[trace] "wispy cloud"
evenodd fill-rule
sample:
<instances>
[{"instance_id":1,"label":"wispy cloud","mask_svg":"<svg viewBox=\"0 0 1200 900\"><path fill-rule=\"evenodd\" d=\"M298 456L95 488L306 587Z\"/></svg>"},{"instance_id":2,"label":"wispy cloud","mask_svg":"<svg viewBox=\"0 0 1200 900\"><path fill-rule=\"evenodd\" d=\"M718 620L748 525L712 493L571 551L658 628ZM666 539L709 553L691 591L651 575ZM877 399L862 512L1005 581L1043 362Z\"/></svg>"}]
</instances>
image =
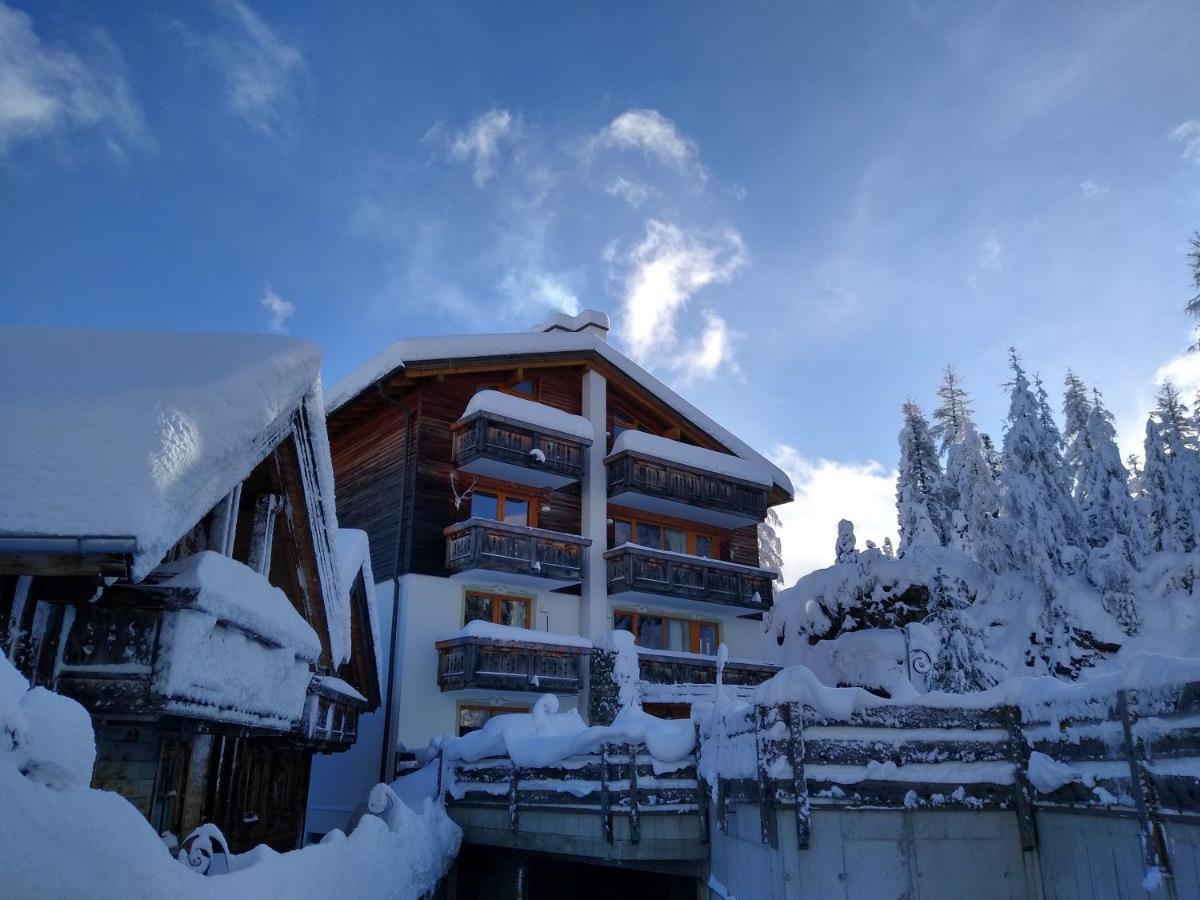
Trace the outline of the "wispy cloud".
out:
<instances>
[{"instance_id":1,"label":"wispy cloud","mask_svg":"<svg viewBox=\"0 0 1200 900\"><path fill-rule=\"evenodd\" d=\"M993 233L983 240L976 250L973 269L967 279L968 283L973 290L978 289L984 277L1003 269L1003 246L997 235Z\"/></svg>"},{"instance_id":2,"label":"wispy cloud","mask_svg":"<svg viewBox=\"0 0 1200 900\"><path fill-rule=\"evenodd\" d=\"M1170 139L1182 144L1181 156L1184 160L1200 164L1200 119L1184 121L1170 132Z\"/></svg>"},{"instance_id":3,"label":"wispy cloud","mask_svg":"<svg viewBox=\"0 0 1200 900\"><path fill-rule=\"evenodd\" d=\"M512 140L519 123L508 110L494 108L479 116L464 130L455 135L449 145L450 156L471 166L474 183L481 188L492 177L496 160L499 154L502 143Z\"/></svg>"},{"instance_id":4,"label":"wispy cloud","mask_svg":"<svg viewBox=\"0 0 1200 900\"><path fill-rule=\"evenodd\" d=\"M287 323L295 313L295 305L285 300L268 285L264 289L264 294L260 301L260 305L268 312L268 326L271 331L278 333L284 333L287 329Z\"/></svg>"},{"instance_id":5,"label":"wispy cloud","mask_svg":"<svg viewBox=\"0 0 1200 900\"><path fill-rule=\"evenodd\" d=\"M632 180L623 176L617 176L605 186L605 193L619 198L635 209L643 207L653 194L655 189L640 181Z\"/></svg>"},{"instance_id":6,"label":"wispy cloud","mask_svg":"<svg viewBox=\"0 0 1200 900\"><path fill-rule=\"evenodd\" d=\"M896 538L895 485L897 474L874 461L859 463L806 458L793 447L781 444L770 453L771 459L787 473L795 488L795 501L777 509L782 522L781 536L785 570L791 583L810 571L832 565L838 521L844 518L854 522L859 550L864 548L868 539L881 545L885 537Z\"/></svg>"},{"instance_id":7,"label":"wispy cloud","mask_svg":"<svg viewBox=\"0 0 1200 900\"><path fill-rule=\"evenodd\" d=\"M0 158L16 141L35 139L81 129L94 129L103 136L109 148L120 155L126 148L153 144L126 77L122 56L102 29L92 31L87 49L45 43L36 35L30 15L0 3Z\"/></svg>"},{"instance_id":8,"label":"wispy cloud","mask_svg":"<svg viewBox=\"0 0 1200 900\"><path fill-rule=\"evenodd\" d=\"M644 237L625 256L620 334L635 359L647 365L680 370L688 375L708 377L732 364L728 331L723 320L713 312L707 312L704 333L697 342L680 339L677 324L690 299L709 284L729 282L746 263L745 245L736 230L728 228L714 234L692 233L672 224L652 219L646 223Z\"/></svg>"},{"instance_id":9,"label":"wispy cloud","mask_svg":"<svg viewBox=\"0 0 1200 900\"><path fill-rule=\"evenodd\" d=\"M304 58L300 49L282 40L251 7L239 0L216 0L216 7L226 25L222 31L201 40L225 80L226 100L229 110L265 134L275 134L287 125L289 109L295 102L295 80L304 69Z\"/></svg>"},{"instance_id":10,"label":"wispy cloud","mask_svg":"<svg viewBox=\"0 0 1200 900\"><path fill-rule=\"evenodd\" d=\"M1092 200L1109 193L1109 187L1101 185L1089 179L1084 181L1079 185L1080 191L1083 197L1088 200Z\"/></svg>"},{"instance_id":11,"label":"wispy cloud","mask_svg":"<svg viewBox=\"0 0 1200 900\"><path fill-rule=\"evenodd\" d=\"M707 172L700 163L696 143L680 131L674 122L653 109L630 109L618 116L601 131L586 142L584 152L588 159L601 149L608 148L622 150L639 149L648 157L703 180L707 178Z\"/></svg>"}]
</instances>

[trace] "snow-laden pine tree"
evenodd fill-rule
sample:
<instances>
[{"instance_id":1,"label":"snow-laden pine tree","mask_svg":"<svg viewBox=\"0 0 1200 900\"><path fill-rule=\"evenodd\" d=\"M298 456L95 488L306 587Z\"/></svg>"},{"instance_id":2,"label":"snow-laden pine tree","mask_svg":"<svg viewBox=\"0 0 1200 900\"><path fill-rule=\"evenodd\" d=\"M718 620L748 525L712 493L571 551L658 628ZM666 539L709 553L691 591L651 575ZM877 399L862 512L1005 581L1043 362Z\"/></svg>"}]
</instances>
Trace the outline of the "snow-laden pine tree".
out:
<instances>
[{"instance_id":1,"label":"snow-laden pine tree","mask_svg":"<svg viewBox=\"0 0 1200 900\"><path fill-rule=\"evenodd\" d=\"M1194 232L1190 239L1190 250L1188 256L1188 262L1191 273L1192 288L1195 292L1186 307L1188 312L1200 320L1200 232ZM1192 346L1191 350L1200 350L1200 335L1198 335L1197 340Z\"/></svg>"},{"instance_id":2,"label":"snow-laden pine tree","mask_svg":"<svg viewBox=\"0 0 1200 900\"><path fill-rule=\"evenodd\" d=\"M948 364L943 373L943 379L937 390L939 402L932 415L933 423L930 429L930 435L938 444L940 452L945 454L949 445L960 438L962 430L972 416L972 409L970 397L955 369Z\"/></svg>"},{"instance_id":3,"label":"snow-laden pine tree","mask_svg":"<svg viewBox=\"0 0 1200 900\"><path fill-rule=\"evenodd\" d=\"M1121 461L1111 414L1103 405L1099 392L1095 392L1084 427L1075 444L1080 466L1076 482L1076 496L1079 506L1082 535L1088 551L1087 572L1090 581L1102 594L1105 607L1130 635L1140 628L1141 618L1133 583L1134 574L1141 565L1147 546L1144 520L1129 489L1129 474Z\"/></svg>"},{"instance_id":4,"label":"snow-laden pine tree","mask_svg":"<svg viewBox=\"0 0 1200 900\"><path fill-rule=\"evenodd\" d=\"M1172 384L1166 382L1160 390L1155 408L1147 423L1144 466L1139 480L1140 496L1148 517L1149 544L1152 550L1168 552L1191 552L1197 548L1200 525L1200 456L1196 451L1192 424L1178 391Z\"/></svg>"},{"instance_id":5,"label":"snow-laden pine tree","mask_svg":"<svg viewBox=\"0 0 1200 900\"><path fill-rule=\"evenodd\" d=\"M899 558L920 547L939 547L947 544L950 531L949 512L945 505L940 461L925 417L917 404L910 400L902 406L902 428L899 435L900 459L897 486L897 503L899 526Z\"/></svg>"},{"instance_id":6,"label":"snow-laden pine tree","mask_svg":"<svg viewBox=\"0 0 1200 900\"><path fill-rule=\"evenodd\" d=\"M881 551L885 559L891 560L895 559L895 553L892 541L890 537L885 537L881 549Z\"/></svg>"},{"instance_id":7,"label":"snow-laden pine tree","mask_svg":"<svg viewBox=\"0 0 1200 900\"><path fill-rule=\"evenodd\" d=\"M986 459L994 477L998 479L1003 468L1003 453L997 449L993 440L989 434L981 432L979 436L984 449L984 454Z\"/></svg>"},{"instance_id":8,"label":"snow-laden pine tree","mask_svg":"<svg viewBox=\"0 0 1200 900\"><path fill-rule=\"evenodd\" d=\"M853 523L844 519L839 521L837 528L837 539L835 545L835 564L855 564L858 560L858 554L856 548L856 538Z\"/></svg>"},{"instance_id":9,"label":"snow-laden pine tree","mask_svg":"<svg viewBox=\"0 0 1200 900\"><path fill-rule=\"evenodd\" d=\"M774 583L776 590L782 590L784 586L782 549L779 531L782 526L781 520L773 508L768 508L766 519L757 525L757 532L760 567L773 569L778 573Z\"/></svg>"},{"instance_id":10,"label":"snow-laden pine tree","mask_svg":"<svg viewBox=\"0 0 1200 900\"><path fill-rule=\"evenodd\" d=\"M1084 440L1091 406L1086 385L1069 369L1064 380L1063 418L1064 424L1062 435L1063 445L1063 457L1074 496L1078 499L1079 474L1083 466L1081 445Z\"/></svg>"},{"instance_id":11,"label":"snow-laden pine tree","mask_svg":"<svg viewBox=\"0 0 1200 900\"><path fill-rule=\"evenodd\" d=\"M973 601L968 585L961 580L947 577L939 566L936 572L930 595L929 614L925 621L938 634L940 649L927 685L933 690L955 693L966 693L986 690L997 683L993 673L999 666L988 652L984 633L970 618L966 610Z\"/></svg>"},{"instance_id":12,"label":"snow-laden pine tree","mask_svg":"<svg viewBox=\"0 0 1200 900\"><path fill-rule=\"evenodd\" d=\"M1013 375L1004 444L1004 461L1000 479L1003 489L1002 506L1014 568L1026 571L1032 578L1052 585L1056 576L1072 567L1078 558L1078 512L1069 486L1067 472L1060 453L1061 437L1054 423L1043 390L1035 394L1014 349L1009 357Z\"/></svg>"}]
</instances>

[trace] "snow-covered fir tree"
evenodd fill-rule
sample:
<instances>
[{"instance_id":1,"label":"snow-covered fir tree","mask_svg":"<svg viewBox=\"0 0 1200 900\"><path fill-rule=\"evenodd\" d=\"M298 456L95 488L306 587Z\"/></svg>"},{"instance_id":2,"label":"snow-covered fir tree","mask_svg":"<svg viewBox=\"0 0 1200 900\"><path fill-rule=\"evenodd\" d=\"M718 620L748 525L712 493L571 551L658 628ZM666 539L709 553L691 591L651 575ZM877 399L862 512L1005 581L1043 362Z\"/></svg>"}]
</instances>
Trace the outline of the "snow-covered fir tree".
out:
<instances>
[{"instance_id":1,"label":"snow-covered fir tree","mask_svg":"<svg viewBox=\"0 0 1200 900\"><path fill-rule=\"evenodd\" d=\"M937 547L945 545L950 531L949 512L945 505L940 461L926 420L919 406L909 399L902 407L902 428L899 435L900 459L897 487L897 507L899 515L899 557L903 558L906 554L919 547Z\"/></svg>"},{"instance_id":2,"label":"snow-covered fir tree","mask_svg":"<svg viewBox=\"0 0 1200 900\"><path fill-rule=\"evenodd\" d=\"M1176 553L1193 551L1198 547L1197 532L1200 522L1200 459L1194 445L1192 425L1178 391L1172 384L1166 382L1160 390L1155 408L1147 423L1144 466L1139 481L1139 493L1148 518L1149 543L1152 550Z\"/></svg>"},{"instance_id":3,"label":"snow-covered fir tree","mask_svg":"<svg viewBox=\"0 0 1200 900\"><path fill-rule=\"evenodd\" d=\"M944 454L950 444L960 439L962 430L973 415L970 397L955 369L948 364L943 373L943 379L937 390L939 402L932 415L933 423L930 429L930 435L938 444L940 452Z\"/></svg>"},{"instance_id":4,"label":"snow-covered fir tree","mask_svg":"<svg viewBox=\"0 0 1200 900\"><path fill-rule=\"evenodd\" d=\"M853 523L844 519L839 521L837 528L837 539L835 545L835 564L853 564L857 562L858 558L856 547L856 538Z\"/></svg>"},{"instance_id":5,"label":"snow-covered fir tree","mask_svg":"<svg viewBox=\"0 0 1200 900\"><path fill-rule=\"evenodd\" d=\"M1064 463L1074 494L1078 500L1079 474L1083 466L1081 445L1084 440L1091 406L1086 385L1069 369L1064 381L1063 419L1064 423L1062 435Z\"/></svg>"},{"instance_id":6,"label":"snow-covered fir tree","mask_svg":"<svg viewBox=\"0 0 1200 900\"><path fill-rule=\"evenodd\" d=\"M776 590L782 590L784 586L782 548L779 532L782 524L777 513L773 508L769 508L765 520L757 525L757 532L760 566L773 569L778 573L774 582Z\"/></svg>"},{"instance_id":7,"label":"snow-covered fir tree","mask_svg":"<svg viewBox=\"0 0 1200 900\"><path fill-rule=\"evenodd\" d=\"M1188 255L1188 262L1191 273L1192 290L1195 292L1187 304L1187 311L1196 318L1200 320L1200 232L1194 232L1190 239L1190 249ZM1200 350L1200 334L1198 334L1196 342L1192 345L1191 350Z\"/></svg>"},{"instance_id":8,"label":"snow-covered fir tree","mask_svg":"<svg viewBox=\"0 0 1200 900\"><path fill-rule=\"evenodd\" d=\"M988 652L983 631L971 620L967 611L973 600L969 586L960 579L947 577L940 567L936 571L930 597L929 614L924 623L936 630L940 643L940 649L928 681L929 689L954 693L967 693L985 690L997 683L994 673L998 665Z\"/></svg>"},{"instance_id":9,"label":"snow-covered fir tree","mask_svg":"<svg viewBox=\"0 0 1200 900\"><path fill-rule=\"evenodd\" d=\"M985 433L980 433L979 437L984 449L985 457L994 477L998 479L1003 468L1003 454L997 449L993 440L989 434Z\"/></svg>"},{"instance_id":10,"label":"snow-covered fir tree","mask_svg":"<svg viewBox=\"0 0 1200 900\"><path fill-rule=\"evenodd\" d=\"M885 537L881 549L882 554L887 559L891 560L895 559L895 553L892 541L890 537Z\"/></svg>"}]
</instances>

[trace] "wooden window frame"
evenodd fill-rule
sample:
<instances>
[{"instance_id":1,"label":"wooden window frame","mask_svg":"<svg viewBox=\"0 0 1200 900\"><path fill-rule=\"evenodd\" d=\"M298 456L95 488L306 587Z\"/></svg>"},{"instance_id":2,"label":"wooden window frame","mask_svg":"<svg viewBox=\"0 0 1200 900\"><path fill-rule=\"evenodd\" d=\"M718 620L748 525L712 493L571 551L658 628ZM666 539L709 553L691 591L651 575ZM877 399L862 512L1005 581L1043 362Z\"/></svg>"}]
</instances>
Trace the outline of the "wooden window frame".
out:
<instances>
[{"instance_id":1,"label":"wooden window frame","mask_svg":"<svg viewBox=\"0 0 1200 900\"><path fill-rule=\"evenodd\" d=\"M540 503L540 496L536 494L503 486L497 486L490 484L477 484L473 491L473 495L480 494L494 495L497 499L497 517L494 521L504 522L504 511L505 501L509 498L525 501L528 507L528 516L527 527L538 528L538 514ZM472 518L474 513L472 508Z\"/></svg>"},{"instance_id":2,"label":"wooden window frame","mask_svg":"<svg viewBox=\"0 0 1200 900\"><path fill-rule=\"evenodd\" d=\"M476 392L484 390L495 390L508 395L540 403L541 389L541 379L537 377L517 377L506 381L487 382L477 385ZM523 382L529 382L532 387L532 394L514 390L513 386Z\"/></svg>"},{"instance_id":3,"label":"wooden window frame","mask_svg":"<svg viewBox=\"0 0 1200 900\"><path fill-rule=\"evenodd\" d=\"M500 624L500 613L502 601L514 601L524 604L526 608L526 628L532 629L534 624L533 619L534 610L533 605L533 598L519 595L505 594L481 590L466 590L464 594L462 616L464 627L466 626L466 614L469 600L473 597L489 599L492 603L492 624Z\"/></svg>"},{"instance_id":4,"label":"wooden window frame","mask_svg":"<svg viewBox=\"0 0 1200 900\"><path fill-rule=\"evenodd\" d=\"M636 543L637 528L640 524L684 531L687 536L687 554L705 559L722 560L723 542L718 532L696 527L690 523L650 516L634 515L619 511L609 513L614 529L614 546L619 546L615 541L615 526L618 521L629 522L631 529L631 543ZM712 542L713 557L699 557L697 551L697 537L707 537Z\"/></svg>"},{"instance_id":5,"label":"wooden window frame","mask_svg":"<svg viewBox=\"0 0 1200 900\"><path fill-rule=\"evenodd\" d=\"M482 702L461 702L456 705L455 726L455 733L459 734L461 727L461 718L463 710L481 710L489 713L488 722L494 715L513 713L530 713L532 706L515 706L505 705L495 706Z\"/></svg>"},{"instance_id":6,"label":"wooden window frame","mask_svg":"<svg viewBox=\"0 0 1200 900\"><path fill-rule=\"evenodd\" d=\"M636 643L639 631L638 624L641 617L650 617L663 619L664 623L668 621L682 622L688 626L688 642L689 648L686 652L700 654L700 625L713 625L716 629L716 643L719 648L722 638L722 629L721 622L717 620L684 618L663 613L649 611L643 612L616 606L613 610L613 627L615 631L615 618L619 615L629 616L632 620L634 638ZM646 650L661 650L673 653L667 646L649 647L636 644ZM668 630L665 626L663 632L663 640L666 641Z\"/></svg>"}]
</instances>

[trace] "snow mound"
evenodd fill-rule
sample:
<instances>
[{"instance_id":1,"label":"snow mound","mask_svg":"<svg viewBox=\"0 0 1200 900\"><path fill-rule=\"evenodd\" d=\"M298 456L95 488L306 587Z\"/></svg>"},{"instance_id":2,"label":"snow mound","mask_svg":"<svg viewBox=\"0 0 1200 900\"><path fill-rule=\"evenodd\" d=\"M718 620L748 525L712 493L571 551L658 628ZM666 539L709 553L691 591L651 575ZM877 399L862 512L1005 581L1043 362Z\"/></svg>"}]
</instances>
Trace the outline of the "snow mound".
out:
<instances>
[{"instance_id":1,"label":"snow mound","mask_svg":"<svg viewBox=\"0 0 1200 900\"><path fill-rule=\"evenodd\" d=\"M29 778L48 787L65 788L86 788L91 780L96 757L94 734L89 715L80 704L36 686L20 699L20 709L26 724L26 739L18 755L20 769Z\"/></svg>"},{"instance_id":2,"label":"snow mound","mask_svg":"<svg viewBox=\"0 0 1200 900\"><path fill-rule=\"evenodd\" d=\"M547 644L583 648L592 648L592 641L577 635L533 630L478 620L474 620L452 634L449 639L472 637L523 643Z\"/></svg>"},{"instance_id":3,"label":"snow mound","mask_svg":"<svg viewBox=\"0 0 1200 900\"><path fill-rule=\"evenodd\" d=\"M503 418L534 425L550 430L573 436L590 443L594 438L594 430L590 421L584 417L568 413L535 401L517 397L494 390L484 390L476 393L468 403L463 418L478 412L487 412Z\"/></svg>"}]
</instances>

